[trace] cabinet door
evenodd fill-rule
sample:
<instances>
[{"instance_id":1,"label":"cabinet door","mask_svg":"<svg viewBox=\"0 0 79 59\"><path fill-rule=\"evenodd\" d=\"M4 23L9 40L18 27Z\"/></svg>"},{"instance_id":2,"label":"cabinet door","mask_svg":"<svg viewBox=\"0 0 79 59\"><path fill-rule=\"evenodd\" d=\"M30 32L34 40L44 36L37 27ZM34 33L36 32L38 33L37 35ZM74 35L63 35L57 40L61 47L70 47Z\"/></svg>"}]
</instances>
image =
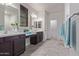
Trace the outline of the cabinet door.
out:
<instances>
[{"instance_id":1,"label":"cabinet door","mask_svg":"<svg viewBox=\"0 0 79 59\"><path fill-rule=\"evenodd\" d=\"M43 39L43 32L37 32L37 36L38 42L41 42Z\"/></svg>"},{"instance_id":2,"label":"cabinet door","mask_svg":"<svg viewBox=\"0 0 79 59\"><path fill-rule=\"evenodd\" d=\"M0 38L0 44L4 42L4 39L2 38Z\"/></svg>"},{"instance_id":3,"label":"cabinet door","mask_svg":"<svg viewBox=\"0 0 79 59\"><path fill-rule=\"evenodd\" d=\"M37 40L37 34L35 35L31 35L30 38L30 43L33 44L37 44L38 43Z\"/></svg>"},{"instance_id":4,"label":"cabinet door","mask_svg":"<svg viewBox=\"0 0 79 59\"><path fill-rule=\"evenodd\" d=\"M0 38L2 41L0 43L0 56L8 56L13 55L12 49L12 45L11 47L12 43L9 41L5 42L4 39L5 38Z\"/></svg>"},{"instance_id":5,"label":"cabinet door","mask_svg":"<svg viewBox=\"0 0 79 59\"><path fill-rule=\"evenodd\" d=\"M23 36L17 36L19 37L15 40L14 41L14 55L18 55L24 52L25 50L25 37Z\"/></svg>"}]
</instances>

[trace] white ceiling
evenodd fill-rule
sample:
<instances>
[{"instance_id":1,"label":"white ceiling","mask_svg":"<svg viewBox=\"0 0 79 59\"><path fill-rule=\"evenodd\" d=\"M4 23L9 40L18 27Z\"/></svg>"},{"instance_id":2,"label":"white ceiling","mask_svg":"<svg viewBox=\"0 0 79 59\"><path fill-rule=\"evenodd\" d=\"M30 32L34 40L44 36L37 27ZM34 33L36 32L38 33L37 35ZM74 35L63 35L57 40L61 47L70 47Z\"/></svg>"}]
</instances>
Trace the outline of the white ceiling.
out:
<instances>
[{"instance_id":1,"label":"white ceiling","mask_svg":"<svg viewBox=\"0 0 79 59\"><path fill-rule=\"evenodd\" d=\"M28 3L28 5L29 5L33 8L38 11L45 10L50 13L53 12L59 12L64 10L64 3Z\"/></svg>"}]
</instances>

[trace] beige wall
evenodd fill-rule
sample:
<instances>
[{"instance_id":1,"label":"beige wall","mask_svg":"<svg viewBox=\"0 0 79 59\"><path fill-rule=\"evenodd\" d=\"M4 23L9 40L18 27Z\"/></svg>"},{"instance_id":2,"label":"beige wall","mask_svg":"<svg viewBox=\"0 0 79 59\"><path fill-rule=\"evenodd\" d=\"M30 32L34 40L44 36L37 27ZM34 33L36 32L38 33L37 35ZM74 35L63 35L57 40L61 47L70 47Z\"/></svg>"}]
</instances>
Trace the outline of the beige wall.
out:
<instances>
[{"instance_id":1,"label":"beige wall","mask_svg":"<svg viewBox=\"0 0 79 59\"><path fill-rule=\"evenodd\" d=\"M50 13L49 16L49 21L52 20L57 20L57 27L56 31L54 31L53 35L51 36L57 39L60 39L58 32L58 31L62 24L64 20L64 7L63 10L59 12L55 13ZM51 34L50 33L51 32L49 28L49 32L48 34L50 39ZM52 32L53 32L53 31L52 30Z\"/></svg>"}]
</instances>

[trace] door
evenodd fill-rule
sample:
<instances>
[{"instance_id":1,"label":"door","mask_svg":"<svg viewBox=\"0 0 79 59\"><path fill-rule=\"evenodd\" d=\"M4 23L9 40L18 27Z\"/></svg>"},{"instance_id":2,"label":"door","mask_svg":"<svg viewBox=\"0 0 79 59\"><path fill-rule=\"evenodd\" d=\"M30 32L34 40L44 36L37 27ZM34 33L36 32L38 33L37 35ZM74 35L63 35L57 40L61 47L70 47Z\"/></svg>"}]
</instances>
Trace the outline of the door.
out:
<instances>
[{"instance_id":1,"label":"door","mask_svg":"<svg viewBox=\"0 0 79 59\"><path fill-rule=\"evenodd\" d=\"M49 33L50 37L51 38L56 38L57 36L57 20L50 20L50 35Z\"/></svg>"}]
</instances>

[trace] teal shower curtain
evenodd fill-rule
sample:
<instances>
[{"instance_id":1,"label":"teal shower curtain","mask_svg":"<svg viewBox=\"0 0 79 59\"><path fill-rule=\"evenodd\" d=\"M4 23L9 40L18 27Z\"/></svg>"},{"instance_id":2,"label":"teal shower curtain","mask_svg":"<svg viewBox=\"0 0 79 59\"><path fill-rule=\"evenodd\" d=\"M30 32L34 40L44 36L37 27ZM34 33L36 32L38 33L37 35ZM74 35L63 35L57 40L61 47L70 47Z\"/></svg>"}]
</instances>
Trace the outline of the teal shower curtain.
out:
<instances>
[{"instance_id":1,"label":"teal shower curtain","mask_svg":"<svg viewBox=\"0 0 79 59\"><path fill-rule=\"evenodd\" d=\"M71 21L73 20L69 19L64 22L59 30L60 37L61 35L64 39L63 38L65 46L66 47L71 47L76 48L76 21Z\"/></svg>"}]
</instances>

